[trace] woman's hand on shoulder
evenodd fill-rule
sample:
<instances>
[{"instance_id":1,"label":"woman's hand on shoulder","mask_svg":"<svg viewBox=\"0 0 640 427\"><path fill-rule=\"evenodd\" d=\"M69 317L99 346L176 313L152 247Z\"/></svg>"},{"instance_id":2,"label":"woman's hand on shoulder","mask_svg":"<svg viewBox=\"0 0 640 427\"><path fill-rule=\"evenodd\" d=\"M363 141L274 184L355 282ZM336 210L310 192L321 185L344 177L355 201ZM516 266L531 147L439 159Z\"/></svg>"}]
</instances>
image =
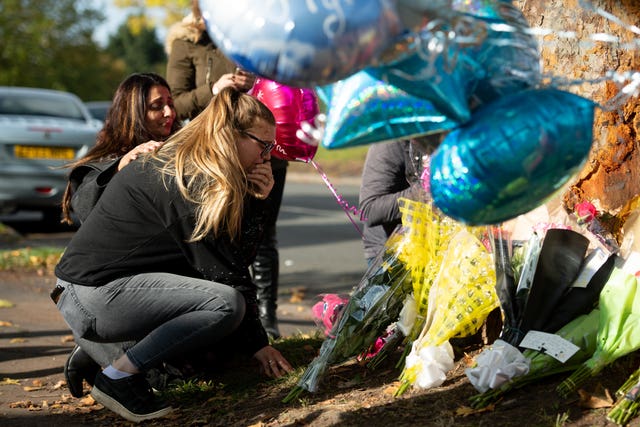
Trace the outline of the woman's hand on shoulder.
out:
<instances>
[{"instance_id":1,"label":"woman's hand on shoulder","mask_svg":"<svg viewBox=\"0 0 640 427\"><path fill-rule=\"evenodd\" d=\"M149 153L153 152L160 148L165 142L152 140L145 143L143 143L135 147L122 157L119 163L118 168L118 172L134 160L137 159L140 154Z\"/></svg>"},{"instance_id":2,"label":"woman's hand on shoulder","mask_svg":"<svg viewBox=\"0 0 640 427\"><path fill-rule=\"evenodd\" d=\"M268 376L274 378L279 378L289 373L293 372L293 369L287 360L282 355L280 352L271 346L266 346L256 352L254 356L260 364L262 371Z\"/></svg>"}]
</instances>

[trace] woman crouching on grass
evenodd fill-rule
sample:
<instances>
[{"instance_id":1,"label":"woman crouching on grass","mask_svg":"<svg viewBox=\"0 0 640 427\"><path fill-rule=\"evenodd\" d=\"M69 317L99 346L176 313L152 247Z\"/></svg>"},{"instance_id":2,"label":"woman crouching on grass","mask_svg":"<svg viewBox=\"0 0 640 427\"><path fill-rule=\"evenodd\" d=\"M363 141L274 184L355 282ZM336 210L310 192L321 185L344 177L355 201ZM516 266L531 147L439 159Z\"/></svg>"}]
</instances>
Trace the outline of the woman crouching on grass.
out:
<instances>
[{"instance_id":1,"label":"woman crouching on grass","mask_svg":"<svg viewBox=\"0 0 640 427\"><path fill-rule=\"evenodd\" d=\"M105 344L107 354L114 346L107 343L131 341L136 343L96 376L91 394L98 402L129 420L137 422L166 415L173 409L154 394L145 377L145 371L162 363L213 348L229 335L257 360L264 372L271 377L279 377L293 370L285 358L271 346L258 317L255 286L251 279L249 268L271 210L266 199L273 186L273 177L269 161L275 135L275 119L267 107L255 98L227 87L222 90L202 113L170 138L158 152L138 159L115 175L94 209L72 239L55 270L61 293L56 304L75 337ZM94 360L104 359L104 355L92 354ZM92 346L98 352L101 346Z\"/></svg>"}]
</instances>

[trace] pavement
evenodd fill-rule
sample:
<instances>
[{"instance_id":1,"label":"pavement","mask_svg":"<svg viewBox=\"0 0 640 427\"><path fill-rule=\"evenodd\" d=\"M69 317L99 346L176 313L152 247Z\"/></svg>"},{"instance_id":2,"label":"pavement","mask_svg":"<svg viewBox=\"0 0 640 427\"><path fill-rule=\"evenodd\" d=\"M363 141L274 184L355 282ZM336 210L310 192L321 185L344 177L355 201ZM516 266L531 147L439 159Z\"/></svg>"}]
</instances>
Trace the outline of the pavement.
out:
<instances>
[{"instance_id":1,"label":"pavement","mask_svg":"<svg viewBox=\"0 0 640 427\"><path fill-rule=\"evenodd\" d=\"M74 344L70 331L50 299L49 293L55 284L55 277L49 272L34 272L28 273L0 272L0 426L67 426L86 425L88 416L97 416L93 412L100 408L90 398L82 400L71 397L64 381L63 366ZM281 281L279 297L278 318L283 337L295 334L314 334L319 330L312 318L311 307L317 300L317 294L299 285L310 281L309 270L304 268L287 270L291 260L301 248L281 249ZM357 265L351 272L332 275L328 272L313 271L316 280L331 284L326 292L348 292L361 276L361 266ZM57 237L52 234L41 238L43 243L55 244ZM70 233L64 233L59 237L58 246L64 246L64 241L70 237ZM298 180L317 181L317 177L298 177ZM352 242L349 251L359 247ZM0 249L6 249L10 246L0 244ZM102 420L107 423L113 420ZM288 177L293 181L296 177ZM361 259L358 253L356 259Z\"/></svg>"},{"instance_id":2,"label":"pavement","mask_svg":"<svg viewBox=\"0 0 640 427\"><path fill-rule=\"evenodd\" d=\"M0 300L10 302L12 306L0 308L0 426L68 426L85 424L76 416L96 409L90 400L85 402L71 397L64 381L63 366L74 344L70 331L50 299L49 293L56 283L54 277L49 274L42 275L35 273L21 274L0 272ZM315 295L308 295L303 288L285 289L279 300L278 314L281 333L285 336L296 334L315 334L318 329L311 316L311 307L315 301Z\"/></svg>"}]
</instances>

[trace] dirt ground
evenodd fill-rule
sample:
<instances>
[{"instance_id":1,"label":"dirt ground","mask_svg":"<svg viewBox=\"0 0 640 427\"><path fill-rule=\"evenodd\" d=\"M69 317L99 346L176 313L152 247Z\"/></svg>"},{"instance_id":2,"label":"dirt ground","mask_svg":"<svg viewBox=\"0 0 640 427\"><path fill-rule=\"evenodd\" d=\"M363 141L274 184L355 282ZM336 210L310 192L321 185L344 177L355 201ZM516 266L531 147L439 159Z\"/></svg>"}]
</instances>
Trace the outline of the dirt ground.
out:
<instances>
[{"instance_id":1,"label":"dirt ground","mask_svg":"<svg viewBox=\"0 0 640 427\"><path fill-rule=\"evenodd\" d=\"M219 381L229 384L230 389L197 393L188 403L174 402L179 408L168 418L142 424L158 426L335 426L459 426L572 426L576 427L613 426L606 418L610 403L608 399L638 365L640 358L637 353L620 360L586 385L583 399L578 393L567 400L559 398L553 389L564 377L556 377L513 392L495 405L475 413L468 408L468 398L476 393L463 372L469 359L478 349L460 348L457 366L442 386L429 390L410 390L401 397L394 397L399 372L394 367L397 354L376 371L369 371L352 361L329 369L317 393L301 395L297 401L287 404L281 402L291 389L291 382L262 381L257 383L252 393L231 398L234 378L226 376ZM11 308L0 308L0 426L33 426L130 425L89 399L75 399L70 396L63 380L63 364L73 345L66 326L48 298L48 292L53 284L53 277L48 274L24 273L19 274L3 272L0 276L0 298L15 303ZM281 309L286 313L302 313L283 303ZM315 356L315 348L308 349L308 362ZM640 426L640 420L636 419L629 425ZM313 323L305 323L313 330Z\"/></svg>"}]
</instances>

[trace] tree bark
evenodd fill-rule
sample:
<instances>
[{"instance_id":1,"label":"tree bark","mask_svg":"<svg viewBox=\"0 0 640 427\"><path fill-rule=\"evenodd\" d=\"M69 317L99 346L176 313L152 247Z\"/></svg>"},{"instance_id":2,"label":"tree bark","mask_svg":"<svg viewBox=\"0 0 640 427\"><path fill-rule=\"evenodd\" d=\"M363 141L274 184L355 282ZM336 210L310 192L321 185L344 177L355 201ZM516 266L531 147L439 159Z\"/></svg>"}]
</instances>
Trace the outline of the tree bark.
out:
<instances>
[{"instance_id":1,"label":"tree bark","mask_svg":"<svg viewBox=\"0 0 640 427\"><path fill-rule=\"evenodd\" d=\"M554 29L551 34L541 39L541 52L543 72L546 76L561 76L573 81L588 81L596 77L604 77L610 70L620 74L640 70L639 44L640 35L598 14L593 8L599 8L618 18L628 27L640 22L640 2L636 0L593 0L590 6L579 0L517 0L513 3L522 10L532 28ZM637 138L640 128L640 103L635 95L623 105L612 111L597 107L594 122L594 142L587 162L563 196L564 208L571 211L576 203L590 200L609 220L604 224L620 243L622 228L626 219L637 203L640 192L640 156ZM610 79L597 84L587 84L572 86L567 90L590 99L603 106L620 92L620 87ZM602 33L617 37L618 43L595 42L594 35ZM575 38L568 37L560 31L575 31ZM632 48L628 44L633 42L637 43Z\"/></svg>"}]
</instances>

